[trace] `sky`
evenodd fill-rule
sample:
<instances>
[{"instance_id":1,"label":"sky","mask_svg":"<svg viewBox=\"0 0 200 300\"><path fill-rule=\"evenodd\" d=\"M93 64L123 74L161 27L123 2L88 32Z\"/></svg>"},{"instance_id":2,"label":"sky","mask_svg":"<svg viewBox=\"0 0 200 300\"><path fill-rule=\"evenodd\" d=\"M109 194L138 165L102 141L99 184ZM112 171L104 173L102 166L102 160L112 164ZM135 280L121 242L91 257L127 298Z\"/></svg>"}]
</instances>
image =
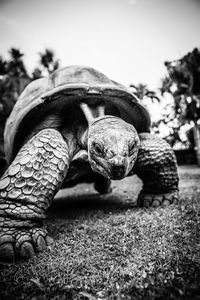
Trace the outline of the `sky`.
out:
<instances>
[{"instance_id":1,"label":"sky","mask_svg":"<svg viewBox=\"0 0 200 300\"><path fill-rule=\"evenodd\" d=\"M140 83L147 84L150 89L155 89L159 87L161 78L165 75L164 61L178 59L196 47L200 47L200 0L54 0L0 0L0 55L7 59L10 47L18 48L25 54L24 61L30 73L39 62L39 53L48 48L53 49L62 66L78 64L91 66L104 73L112 79L128 86L131 83L136 84Z\"/></svg>"}]
</instances>

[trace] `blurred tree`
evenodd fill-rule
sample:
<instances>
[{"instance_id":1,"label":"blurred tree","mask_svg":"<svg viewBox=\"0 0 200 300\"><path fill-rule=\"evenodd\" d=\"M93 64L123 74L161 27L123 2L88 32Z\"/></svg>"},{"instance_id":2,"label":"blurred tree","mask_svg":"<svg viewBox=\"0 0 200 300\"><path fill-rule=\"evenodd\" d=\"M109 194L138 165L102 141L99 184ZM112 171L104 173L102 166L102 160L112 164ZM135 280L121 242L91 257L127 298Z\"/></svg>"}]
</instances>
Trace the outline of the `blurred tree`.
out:
<instances>
[{"instance_id":1,"label":"blurred tree","mask_svg":"<svg viewBox=\"0 0 200 300\"><path fill-rule=\"evenodd\" d=\"M171 146L171 147L176 148L177 146L178 145L185 148L189 148L190 143L185 139L183 141L183 139L180 134L181 132L182 125L176 117L175 112L171 103L167 103L169 104L166 104L162 111L162 113L157 121L153 121L151 126L153 132L158 134L168 142Z\"/></svg>"},{"instance_id":2,"label":"blurred tree","mask_svg":"<svg viewBox=\"0 0 200 300\"><path fill-rule=\"evenodd\" d=\"M59 60L55 58L55 54L52 50L48 49L44 49L46 50L42 53L41 51L39 54L40 58L39 63L39 67L35 68L32 74L34 80L35 79L40 78L46 75L51 73L57 69L59 68Z\"/></svg>"},{"instance_id":3,"label":"blurred tree","mask_svg":"<svg viewBox=\"0 0 200 300\"><path fill-rule=\"evenodd\" d=\"M55 57L53 50L45 49L44 53L40 53L39 66L35 68L31 76L29 76L23 60L24 55L19 49L15 48L11 48L9 52L9 56L8 60L3 59L0 55L0 175L3 168L3 166L5 163L3 147L3 134L6 120L8 117L18 97L27 84L31 81L38 78L42 77L47 74L52 72L59 67L59 61Z\"/></svg>"},{"instance_id":4,"label":"blurred tree","mask_svg":"<svg viewBox=\"0 0 200 300\"><path fill-rule=\"evenodd\" d=\"M24 63L23 58L24 54L20 52L20 50L15 48L11 48L9 52L10 57L7 61L0 57L0 93L1 115L1 121L6 119L10 113L14 104L16 101L18 96L24 88L30 81L32 79L28 75Z\"/></svg>"},{"instance_id":5,"label":"blurred tree","mask_svg":"<svg viewBox=\"0 0 200 300\"><path fill-rule=\"evenodd\" d=\"M158 97L154 91L148 89L147 85L145 84L140 83L137 85L130 84L130 88L131 88L133 93L142 101L149 100L147 101L151 100L153 103L156 99L156 101L160 102L160 98Z\"/></svg>"},{"instance_id":6,"label":"blurred tree","mask_svg":"<svg viewBox=\"0 0 200 300\"><path fill-rule=\"evenodd\" d=\"M9 60L5 60L0 56L0 103L1 107L0 112L0 120L4 122L10 113L15 102L19 94L27 83L30 81L23 60L23 55L18 49L12 48L9 52L10 56Z\"/></svg>"},{"instance_id":7,"label":"blurred tree","mask_svg":"<svg viewBox=\"0 0 200 300\"><path fill-rule=\"evenodd\" d=\"M146 84L139 83L138 85L130 84L130 88L133 94L137 96L137 97L145 107L149 110L150 114L152 114L151 106L156 102L160 102L160 98L158 96L155 91L149 90ZM160 121L160 118L158 122L154 121L153 122L151 128L155 134L160 134L159 127L161 119ZM153 117L152 115L151 117Z\"/></svg>"},{"instance_id":8,"label":"blurred tree","mask_svg":"<svg viewBox=\"0 0 200 300\"><path fill-rule=\"evenodd\" d=\"M5 60L0 56L0 74L1 76L6 74L7 70L7 61Z\"/></svg>"},{"instance_id":9,"label":"blurred tree","mask_svg":"<svg viewBox=\"0 0 200 300\"><path fill-rule=\"evenodd\" d=\"M163 98L161 101L160 95L154 91L148 89L147 85L140 83L136 85L131 84L130 87L133 93L140 99L142 104L148 108L152 116L152 121L151 128L152 132L159 135L167 141L172 147L176 147L178 143L184 147L189 147L189 142L188 142L180 137L180 130L182 125L177 118L175 112L173 108L174 104L170 103L165 104L162 110L159 106L164 102ZM166 80L166 86L168 87L169 80ZM152 107L155 112L152 115ZM153 116L156 115L156 119L155 116Z\"/></svg>"},{"instance_id":10,"label":"blurred tree","mask_svg":"<svg viewBox=\"0 0 200 300\"><path fill-rule=\"evenodd\" d=\"M38 79L43 77L41 69L37 67L37 69L36 67L32 73L32 76L33 80Z\"/></svg>"},{"instance_id":11,"label":"blurred tree","mask_svg":"<svg viewBox=\"0 0 200 300\"><path fill-rule=\"evenodd\" d=\"M188 123L193 124L193 132L195 140L195 144L197 152L197 159L200 166L200 50L196 48L191 52L190 52L184 56L180 59L169 62L168 60L165 64L168 74L162 81L161 92L162 94L166 93L170 93L173 97L174 101L174 107L175 115L181 125Z\"/></svg>"},{"instance_id":12,"label":"blurred tree","mask_svg":"<svg viewBox=\"0 0 200 300\"><path fill-rule=\"evenodd\" d=\"M20 50L15 48L11 48L9 52L9 59L5 60L0 56L0 173L2 169L3 170L5 163L3 147L3 134L6 120L8 117L19 95L24 88L31 80L28 75L24 63L23 58L24 54L20 52Z\"/></svg>"},{"instance_id":13,"label":"blurred tree","mask_svg":"<svg viewBox=\"0 0 200 300\"><path fill-rule=\"evenodd\" d=\"M24 64L23 59L24 54L20 52L20 50L15 48L11 48L9 52L10 56L10 59L7 64L7 75L11 76L12 77L27 77L28 75Z\"/></svg>"}]
</instances>

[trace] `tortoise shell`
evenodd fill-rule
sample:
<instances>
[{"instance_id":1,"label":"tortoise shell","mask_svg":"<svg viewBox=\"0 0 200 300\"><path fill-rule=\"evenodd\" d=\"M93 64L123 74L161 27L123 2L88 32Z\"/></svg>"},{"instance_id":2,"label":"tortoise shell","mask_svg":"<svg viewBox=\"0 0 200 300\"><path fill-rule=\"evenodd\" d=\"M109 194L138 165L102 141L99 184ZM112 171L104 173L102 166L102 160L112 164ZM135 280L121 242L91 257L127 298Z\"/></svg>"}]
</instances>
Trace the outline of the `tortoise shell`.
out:
<instances>
[{"instance_id":1,"label":"tortoise shell","mask_svg":"<svg viewBox=\"0 0 200 300\"><path fill-rule=\"evenodd\" d=\"M138 132L148 132L150 129L150 117L148 111L139 102L135 95L130 92L126 87L116 82L111 80L103 74L93 68L82 66L70 66L57 70L45 78L38 79L30 83L24 90L18 99L7 121L4 134L4 144L7 161L10 164L22 145L25 138L31 130L39 121L44 113L47 113L48 109L53 107L65 105L65 106L77 104L86 99L89 104L95 105L95 99L99 99L105 102L105 114L117 115L134 126Z\"/></svg>"}]
</instances>

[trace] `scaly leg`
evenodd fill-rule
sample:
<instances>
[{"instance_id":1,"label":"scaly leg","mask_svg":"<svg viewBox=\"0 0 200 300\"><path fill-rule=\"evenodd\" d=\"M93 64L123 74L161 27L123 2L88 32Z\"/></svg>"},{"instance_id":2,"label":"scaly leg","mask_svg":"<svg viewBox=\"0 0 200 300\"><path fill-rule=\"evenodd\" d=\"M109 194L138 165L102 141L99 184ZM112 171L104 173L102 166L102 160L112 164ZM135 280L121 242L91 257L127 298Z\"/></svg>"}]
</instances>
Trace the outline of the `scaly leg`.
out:
<instances>
[{"instance_id":1,"label":"scaly leg","mask_svg":"<svg viewBox=\"0 0 200 300\"><path fill-rule=\"evenodd\" d=\"M31 138L21 149L12 163L3 176L0 181L0 260L13 260L19 257L25 258L33 256L34 252L41 251L53 241L48 235L46 230L42 225L42 221L45 216L45 212L50 205L56 193L60 187L66 175L68 169L70 157L70 149L60 133L54 129L44 129Z\"/></svg>"},{"instance_id":2,"label":"scaly leg","mask_svg":"<svg viewBox=\"0 0 200 300\"><path fill-rule=\"evenodd\" d=\"M147 207L151 206L156 207L161 205L166 206L172 203L177 203L179 198L178 185L179 178L178 180L176 159L173 150L167 142L160 138L155 136L147 133L140 134L141 145L139 151L137 160L133 170L143 181L143 188L139 195L138 200L139 206L143 206Z\"/></svg>"}]
</instances>

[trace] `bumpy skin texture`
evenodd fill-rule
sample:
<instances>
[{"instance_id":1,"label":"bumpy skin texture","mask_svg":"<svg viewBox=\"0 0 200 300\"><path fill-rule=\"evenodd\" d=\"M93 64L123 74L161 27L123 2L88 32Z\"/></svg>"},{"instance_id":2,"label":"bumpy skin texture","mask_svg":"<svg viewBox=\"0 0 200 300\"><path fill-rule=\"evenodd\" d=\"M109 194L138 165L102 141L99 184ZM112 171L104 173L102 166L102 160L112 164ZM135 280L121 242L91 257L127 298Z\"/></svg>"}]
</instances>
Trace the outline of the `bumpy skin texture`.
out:
<instances>
[{"instance_id":1,"label":"bumpy skin texture","mask_svg":"<svg viewBox=\"0 0 200 300\"><path fill-rule=\"evenodd\" d=\"M152 135L148 133L143 133L139 135L141 142L137 160L133 170L143 181L143 188L139 195L138 200L138 205L141 206L147 207L151 206L156 207L161 205L166 206L173 203L177 203L179 198L178 187L178 179L176 159L173 150L167 142L160 138Z\"/></svg>"},{"instance_id":2,"label":"bumpy skin texture","mask_svg":"<svg viewBox=\"0 0 200 300\"><path fill-rule=\"evenodd\" d=\"M51 203L55 195L62 183L68 169L70 157L68 146L59 132L53 129L44 129L37 134L22 147L15 159L3 176L0 182L0 254L1 260L12 260L18 257L26 258L33 256L34 252L42 250L51 243L51 239L42 225L42 220L45 216L45 212Z\"/></svg>"},{"instance_id":3,"label":"bumpy skin texture","mask_svg":"<svg viewBox=\"0 0 200 300\"><path fill-rule=\"evenodd\" d=\"M89 127L88 134L88 157L91 167L93 171L99 173L105 177L109 179L118 180L123 178L127 176L132 168L136 160L138 151L139 143L139 139L138 134L135 128L130 124L119 118L112 116L107 116L96 119Z\"/></svg>"}]
</instances>

